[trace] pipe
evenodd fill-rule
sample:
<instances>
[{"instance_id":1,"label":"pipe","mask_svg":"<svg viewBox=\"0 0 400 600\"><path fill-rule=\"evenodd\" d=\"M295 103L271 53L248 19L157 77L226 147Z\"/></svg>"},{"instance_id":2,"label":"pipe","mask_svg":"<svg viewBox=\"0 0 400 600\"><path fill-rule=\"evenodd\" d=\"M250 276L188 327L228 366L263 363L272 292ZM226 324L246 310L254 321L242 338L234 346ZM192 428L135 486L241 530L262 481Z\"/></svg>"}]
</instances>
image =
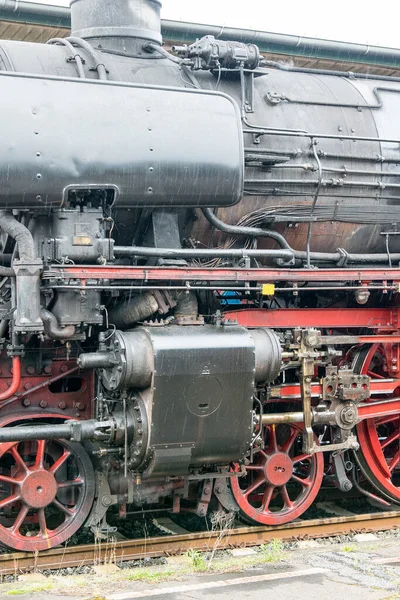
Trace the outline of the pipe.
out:
<instances>
[{"instance_id":1,"label":"pipe","mask_svg":"<svg viewBox=\"0 0 400 600\"><path fill-rule=\"evenodd\" d=\"M21 0L0 0L0 11L4 11L6 13L14 13L16 19L21 20L29 16L39 18L43 20L39 24L45 25L48 24L54 24L54 19L57 19L60 26L64 26L70 28L70 9L66 7L42 4ZM2 16L0 13L0 19Z\"/></svg>"},{"instance_id":2,"label":"pipe","mask_svg":"<svg viewBox=\"0 0 400 600\"><path fill-rule=\"evenodd\" d=\"M9 388L4 392L0 394L0 402L8 399L14 395L17 392L21 382L21 360L19 356L14 356L12 359L12 382Z\"/></svg>"},{"instance_id":3,"label":"pipe","mask_svg":"<svg viewBox=\"0 0 400 600\"><path fill-rule=\"evenodd\" d=\"M317 75L323 75L341 77L351 79L374 80L383 81L400 82L400 77L396 77L372 74L347 71L343 71L324 69L318 69L293 66L275 61L267 60L264 59L261 66L269 67L283 71Z\"/></svg>"},{"instance_id":4,"label":"pipe","mask_svg":"<svg viewBox=\"0 0 400 600\"><path fill-rule=\"evenodd\" d=\"M148 42L143 46L143 50L150 53L154 53L155 52L175 63L180 65L184 64L184 60L173 55L166 50L161 46L157 44L152 42Z\"/></svg>"},{"instance_id":5,"label":"pipe","mask_svg":"<svg viewBox=\"0 0 400 600\"><path fill-rule=\"evenodd\" d=\"M78 37L71 36L65 39L71 44L79 47L85 51L91 58L94 64L94 66L98 74L100 80L105 81L107 80L107 71L105 65L99 57L98 53L94 49L87 41L82 39Z\"/></svg>"},{"instance_id":6,"label":"pipe","mask_svg":"<svg viewBox=\"0 0 400 600\"><path fill-rule=\"evenodd\" d=\"M193 259L197 258L202 259L225 258L280 258L290 260L293 256L292 250L275 250L229 249L222 249L218 248L214 249L181 249L123 246L115 246L114 251L115 257L147 257L170 258Z\"/></svg>"},{"instance_id":7,"label":"pipe","mask_svg":"<svg viewBox=\"0 0 400 600\"><path fill-rule=\"evenodd\" d=\"M86 77L84 70L82 57L79 54L68 40L63 38L53 38L46 43L50 45L61 45L65 46L75 60L78 74L80 79L85 79Z\"/></svg>"},{"instance_id":8,"label":"pipe","mask_svg":"<svg viewBox=\"0 0 400 600\"><path fill-rule=\"evenodd\" d=\"M127 329L138 322L146 320L159 310L159 305L155 297L150 291L140 296L135 297L126 304L118 307L109 312L109 322L116 326L117 329Z\"/></svg>"},{"instance_id":9,"label":"pipe","mask_svg":"<svg viewBox=\"0 0 400 600\"><path fill-rule=\"evenodd\" d=\"M74 421L70 420L62 424L42 425L35 424L31 425L11 427L4 427L0 428L0 443L58 439L62 439L76 441L80 442L84 440L97 439L95 440L106 439L110 440L114 432L115 421L97 421L93 420L81 421Z\"/></svg>"},{"instance_id":10,"label":"pipe","mask_svg":"<svg viewBox=\"0 0 400 600\"><path fill-rule=\"evenodd\" d=\"M377 254L351 254L341 248L337 253L306 252L293 250L283 236L273 231L250 227L234 226L228 224L218 219L210 208L203 208L203 213L212 226L219 230L230 234L239 236L260 237L264 234L264 237L268 237L277 241L282 244L284 243L286 248L292 253L293 258L304 261L308 261L309 257L312 261L323 262L331 262L338 263L341 261L359 264L368 263L376 263L387 262L389 257L387 253ZM394 253L389 256L392 262L400 261L400 253Z\"/></svg>"},{"instance_id":11,"label":"pipe","mask_svg":"<svg viewBox=\"0 0 400 600\"><path fill-rule=\"evenodd\" d=\"M13 277L15 276L15 272L14 269L7 267L0 266L0 277Z\"/></svg>"},{"instance_id":12,"label":"pipe","mask_svg":"<svg viewBox=\"0 0 400 600\"><path fill-rule=\"evenodd\" d=\"M19 256L21 261L28 262L36 260L37 256L36 250L32 234L22 223L18 222L16 218L9 212L4 211L0 211L0 229L13 238L18 245Z\"/></svg>"},{"instance_id":13,"label":"pipe","mask_svg":"<svg viewBox=\"0 0 400 600\"><path fill-rule=\"evenodd\" d=\"M170 20L162 20L162 33L165 39L172 40L178 43L191 42L197 38L206 35L213 35L219 39L247 43L256 43L262 52L307 56L314 58L327 58L344 62L356 62L369 63L375 66L383 65L396 67L400 65L400 50L389 48L329 40L252 30L199 24ZM35 3L22 0L0 0L0 18L29 22L33 21L40 25L56 25L70 29L71 25L71 14L69 8Z\"/></svg>"},{"instance_id":14,"label":"pipe","mask_svg":"<svg viewBox=\"0 0 400 600\"><path fill-rule=\"evenodd\" d=\"M304 423L304 412L294 412L292 413L270 414L263 414L261 417L261 421L263 426L267 426L276 424L297 423Z\"/></svg>"},{"instance_id":15,"label":"pipe","mask_svg":"<svg viewBox=\"0 0 400 600\"><path fill-rule=\"evenodd\" d=\"M239 236L263 237L272 239L278 243L280 247L290 251L292 250L286 239L280 234L274 231L254 227L236 226L225 223L218 218L210 208L203 208L202 211L205 217L213 227L227 234Z\"/></svg>"},{"instance_id":16,"label":"pipe","mask_svg":"<svg viewBox=\"0 0 400 600\"><path fill-rule=\"evenodd\" d=\"M59 340L67 340L71 338L75 334L76 328L73 324L62 328L54 314L45 309L41 309L41 317L44 325L44 329L47 336L52 339Z\"/></svg>"}]
</instances>

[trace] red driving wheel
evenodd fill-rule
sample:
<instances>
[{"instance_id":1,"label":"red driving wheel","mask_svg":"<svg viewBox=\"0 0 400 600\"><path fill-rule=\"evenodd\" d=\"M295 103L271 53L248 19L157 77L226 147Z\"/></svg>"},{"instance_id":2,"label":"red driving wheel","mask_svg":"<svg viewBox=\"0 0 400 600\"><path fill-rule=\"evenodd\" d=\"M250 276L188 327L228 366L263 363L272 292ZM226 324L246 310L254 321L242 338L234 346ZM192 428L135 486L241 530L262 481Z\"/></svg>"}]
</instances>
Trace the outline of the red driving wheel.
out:
<instances>
[{"instance_id":1,"label":"red driving wheel","mask_svg":"<svg viewBox=\"0 0 400 600\"><path fill-rule=\"evenodd\" d=\"M366 419L357 426L357 434L360 445L360 449L357 455L362 471L371 484L389 499L400 504L400 414L381 417L377 419ZM368 375L373 379L385 379L390 378L389 369L390 359L387 355L387 349L385 345L379 344L374 344L360 348L354 358L353 365L355 372ZM397 397L400 393L400 387L394 392Z\"/></svg>"},{"instance_id":2,"label":"red driving wheel","mask_svg":"<svg viewBox=\"0 0 400 600\"><path fill-rule=\"evenodd\" d=\"M69 539L83 525L89 514L93 503L95 491L94 470L88 455L80 444L55 439L50 441L41 440L33 442L16 442L0 444L0 544L13 549L23 551L40 551L59 545Z\"/></svg>"},{"instance_id":3,"label":"red driving wheel","mask_svg":"<svg viewBox=\"0 0 400 600\"><path fill-rule=\"evenodd\" d=\"M313 502L321 486L324 470L324 464L322 452L312 455L304 454L302 450L303 438L303 427L298 424L284 424L275 426L268 426L264 428L264 447L254 451L252 463L246 466L247 473L244 477L231 478L231 488L239 508L241 517L248 522L266 525L280 525L291 521L297 518L307 510ZM238 470L238 464L233 467Z\"/></svg>"}]
</instances>

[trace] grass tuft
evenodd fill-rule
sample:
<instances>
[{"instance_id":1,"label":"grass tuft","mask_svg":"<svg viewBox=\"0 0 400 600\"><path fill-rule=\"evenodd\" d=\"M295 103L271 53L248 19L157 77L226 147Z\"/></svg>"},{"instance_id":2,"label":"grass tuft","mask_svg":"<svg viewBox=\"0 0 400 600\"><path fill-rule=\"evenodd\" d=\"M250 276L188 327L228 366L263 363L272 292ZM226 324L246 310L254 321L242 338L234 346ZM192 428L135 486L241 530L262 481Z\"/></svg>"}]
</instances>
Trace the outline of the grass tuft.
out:
<instances>
[{"instance_id":1,"label":"grass tuft","mask_svg":"<svg viewBox=\"0 0 400 600\"><path fill-rule=\"evenodd\" d=\"M260 547L260 551L263 557L264 562L277 562L281 561L284 557L284 546L282 541L278 539L273 539L270 543L261 545Z\"/></svg>"}]
</instances>

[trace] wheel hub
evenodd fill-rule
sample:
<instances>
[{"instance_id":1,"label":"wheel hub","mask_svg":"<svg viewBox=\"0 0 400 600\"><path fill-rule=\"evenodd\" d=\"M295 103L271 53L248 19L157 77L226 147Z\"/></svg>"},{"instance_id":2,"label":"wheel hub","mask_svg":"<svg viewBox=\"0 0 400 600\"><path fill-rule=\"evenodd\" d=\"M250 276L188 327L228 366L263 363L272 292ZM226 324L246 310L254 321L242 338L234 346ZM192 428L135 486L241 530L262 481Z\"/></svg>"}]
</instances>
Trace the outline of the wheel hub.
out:
<instances>
[{"instance_id":1,"label":"wheel hub","mask_svg":"<svg viewBox=\"0 0 400 600\"><path fill-rule=\"evenodd\" d=\"M270 484L277 486L285 485L291 478L293 471L293 463L288 455L280 452L277 452L268 457L265 464L264 471L266 481Z\"/></svg>"},{"instance_id":2,"label":"wheel hub","mask_svg":"<svg viewBox=\"0 0 400 600\"><path fill-rule=\"evenodd\" d=\"M57 492L57 484L53 474L44 470L29 472L21 485L21 499L23 503L31 508L43 508L52 503L56 496Z\"/></svg>"}]
</instances>

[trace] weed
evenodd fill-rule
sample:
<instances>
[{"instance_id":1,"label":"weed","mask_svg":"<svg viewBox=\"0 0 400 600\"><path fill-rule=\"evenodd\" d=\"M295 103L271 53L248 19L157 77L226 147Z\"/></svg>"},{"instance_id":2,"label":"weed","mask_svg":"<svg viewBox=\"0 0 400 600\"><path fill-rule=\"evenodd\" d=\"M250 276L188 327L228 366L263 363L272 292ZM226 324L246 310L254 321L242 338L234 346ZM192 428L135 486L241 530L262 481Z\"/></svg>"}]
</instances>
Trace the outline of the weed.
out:
<instances>
[{"instance_id":1,"label":"weed","mask_svg":"<svg viewBox=\"0 0 400 600\"><path fill-rule=\"evenodd\" d=\"M23 586L19 588L11 589L6 592L6 594L12 596L17 595L32 594L36 592L47 591L51 590L55 587L50 583L48 584L40 584L27 586Z\"/></svg>"},{"instance_id":2,"label":"weed","mask_svg":"<svg viewBox=\"0 0 400 600\"><path fill-rule=\"evenodd\" d=\"M214 543L212 551L209 562L209 569L213 561L216 553L224 538L229 536L232 529L234 525L235 519L235 513L233 512L217 511L211 514L211 519L212 531L219 531L218 536Z\"/></svg>"},{"instance_id":3,"label":"weed","mask_svg":"<svg viewBox=\"0 0 400 600\"><path fill-rule=\"evenodd\" d=\"M259 547L260 551L263 557L263 562L278 562L284 558L284 547L282 541L278 539L274 539L268 544L264 544Z\"/></svg>"},{"instance_id":4,"label":"weed","mask_svg":"<svg viewBox=\"0 0 400 600\"><path fill-rule=\"evenodd\" d=\"M351 545L347 545L343 547L342 550L344 552L350 553L351 552L355 552L356 550L355 546Z\"/></svg>"},{"instance_id":5,"label":"weed","mask_svg":"<svg viewBox=\"0 0 400 600\"><path fill-rule=\"evenodd\" d=\"M176 577L177 574L175 570L169 569L154 571L148 568L138 568L127 574L126 579L130 581L141 581L151 583L157 583Z\"/></svg>"},{"instance_id":6,"label":"weed","mask_svg":"<svg viewBox=\"0 0 400 600\"><path fill-rule=\"evenodd\" d=\"M187 557L189 558L194 569L197 571L205 570L206 569L206 565L204 557L199 551L193 549L189 549L187 553Z\"/></svg>"}]
</instances>

